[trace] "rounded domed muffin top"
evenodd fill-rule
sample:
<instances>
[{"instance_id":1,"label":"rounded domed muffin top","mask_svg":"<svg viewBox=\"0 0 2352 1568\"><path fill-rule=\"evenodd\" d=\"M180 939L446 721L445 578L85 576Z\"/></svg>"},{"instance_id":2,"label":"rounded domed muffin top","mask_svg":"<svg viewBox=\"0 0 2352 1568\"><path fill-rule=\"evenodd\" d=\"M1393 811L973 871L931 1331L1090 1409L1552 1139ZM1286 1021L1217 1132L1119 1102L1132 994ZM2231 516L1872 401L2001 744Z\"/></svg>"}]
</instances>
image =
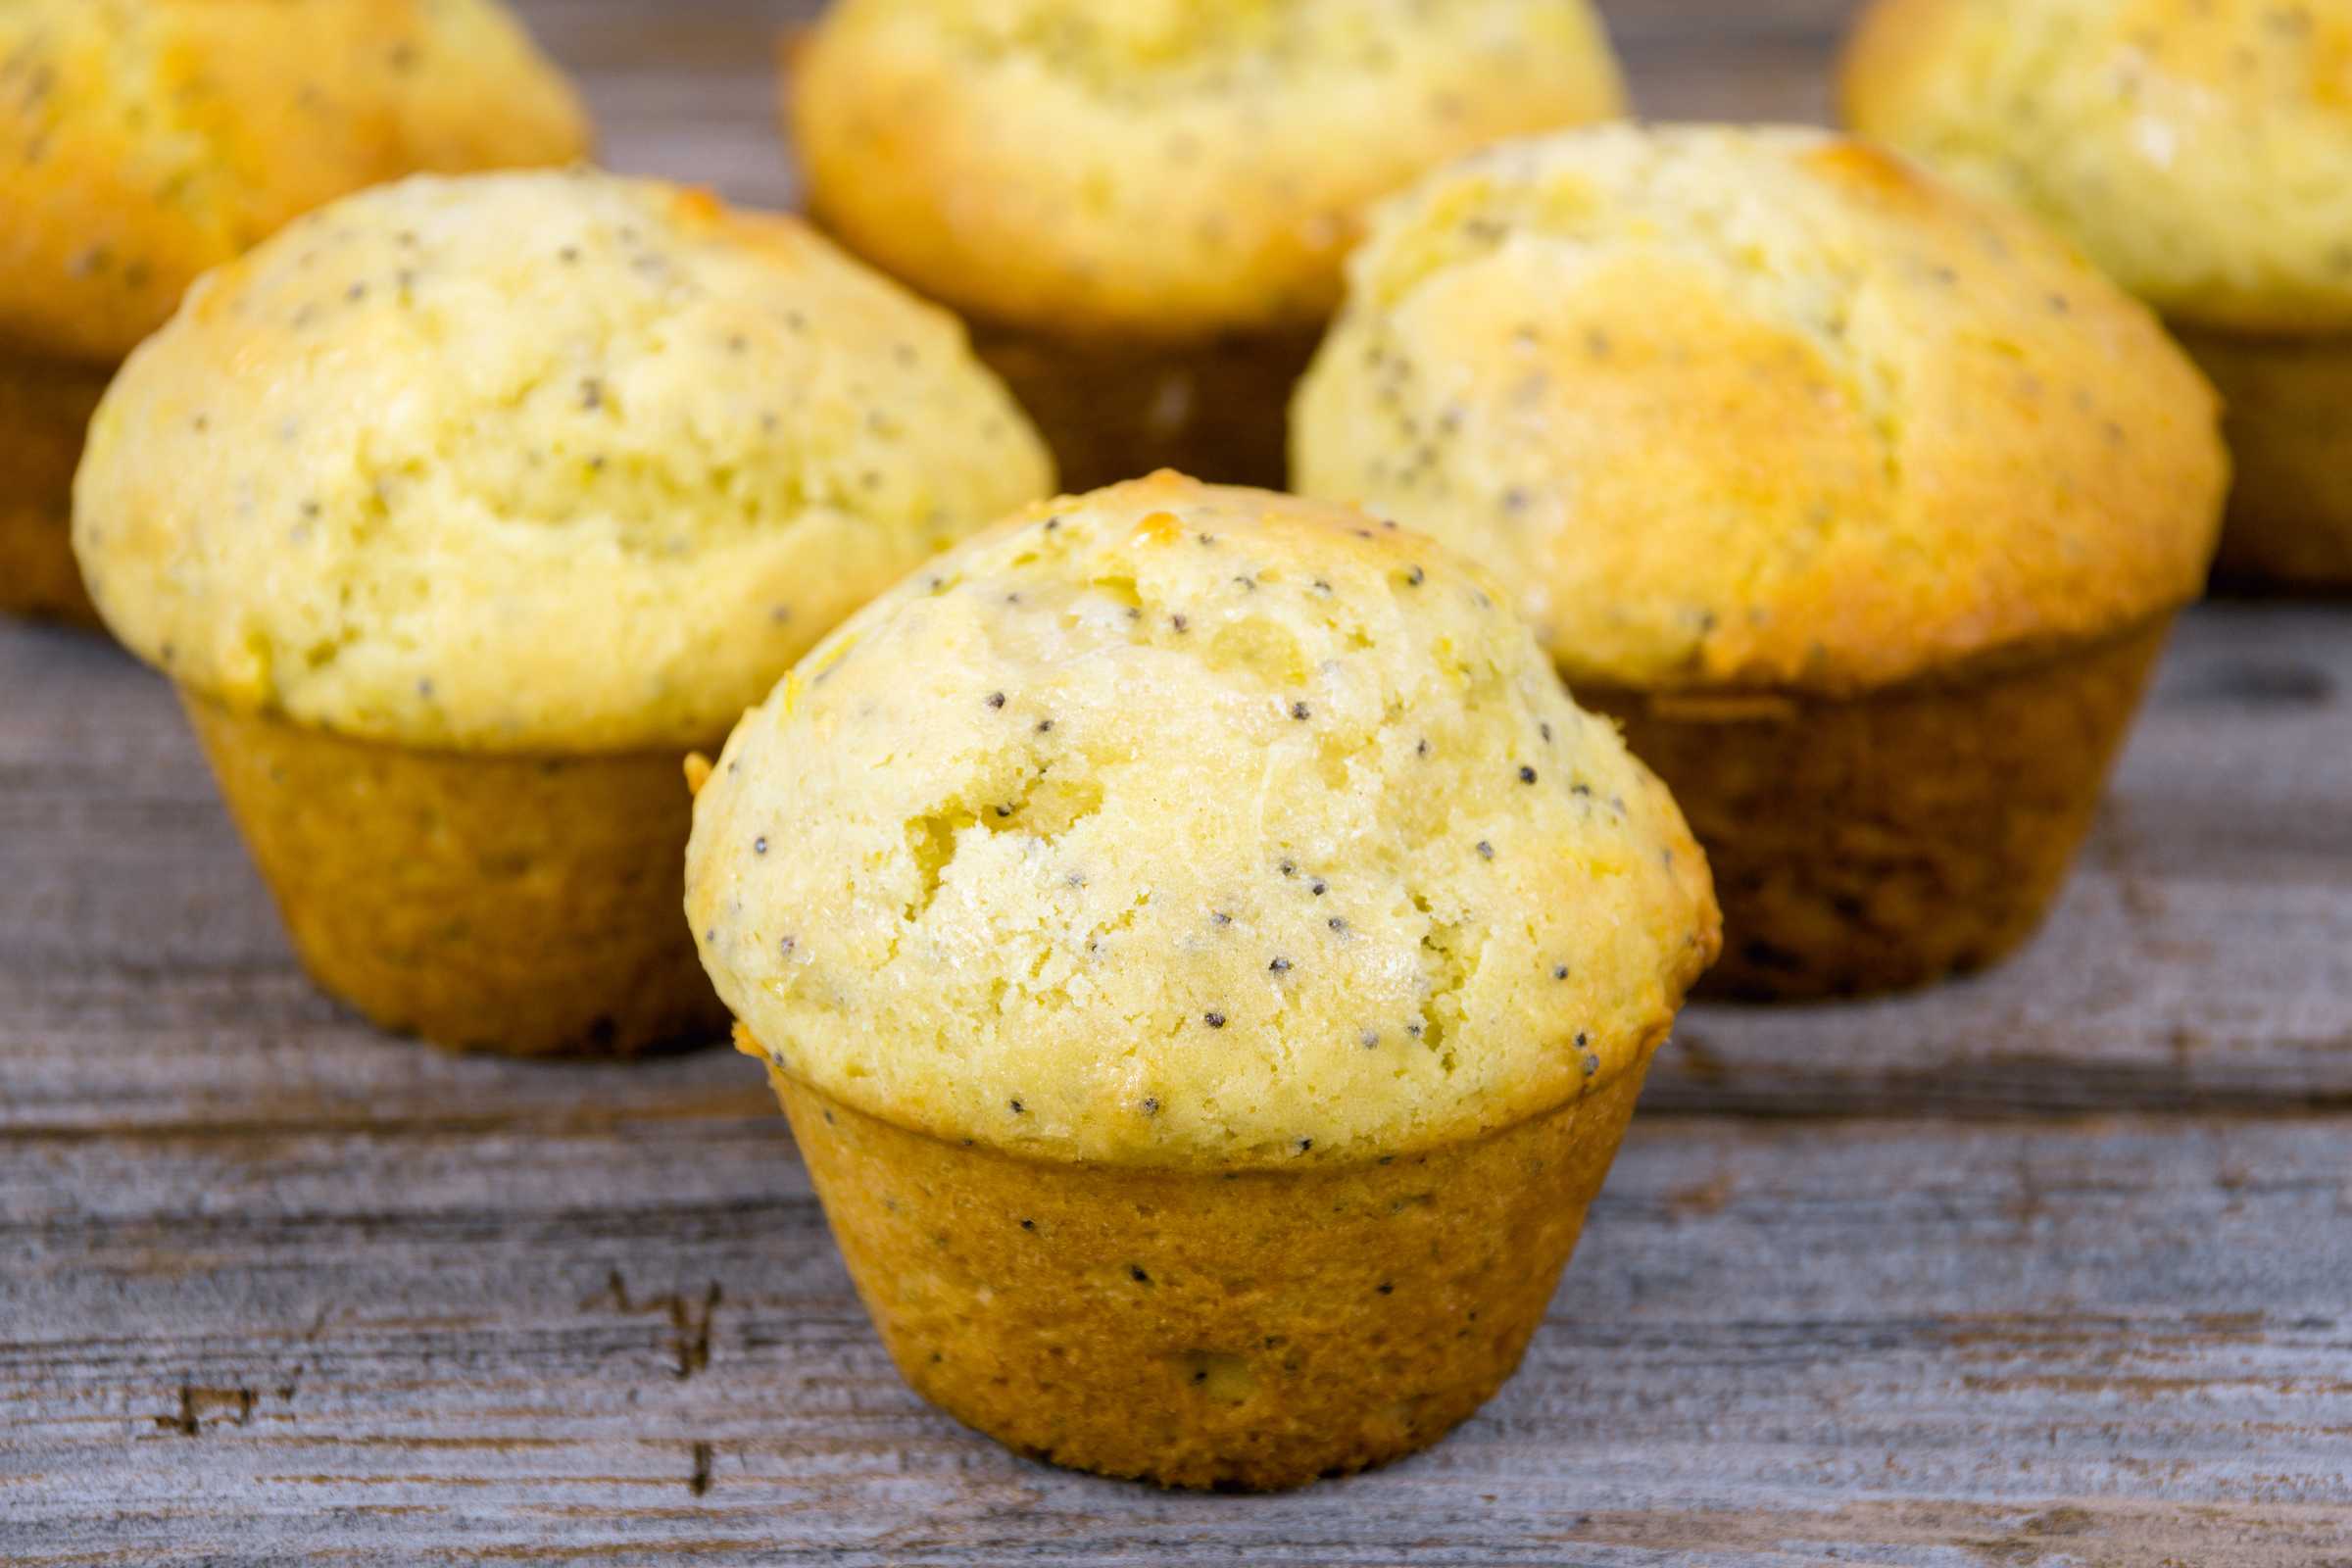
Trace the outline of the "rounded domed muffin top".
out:
<instances>
[{"instance_id":1,"label":"rounded domed muffin top","mask_svg":"<svg viewBox=\"0 0 2352 1568\"><path fill-rule=\"evenodd\" d=\"M1462 159L1380 208L1371 238L1349 261L1350 295L1293 404L1294 488L1361 503L1464 550L1508 580L1572 685L1849 691L2117 632L2196 596L2212 552L2227 468L2211 391L2150 315L2028 219L1965 196L1870 146L1814 131L1597 126L1503 144Z\"/></svg>"},{"instance_id":2,"label":"rounded domed muffin top","mask_svg":"<svg viewBox=\"0 0 2352 1568\"><path fill-rule=\"evenodd\" d=\"M1920 158L1975 191L2021 205L2060 230L2122 285L2182 323L2246 331L2352 331L2352 0L1882 0L1856 30L1842 69L1843 113L1855 128Z\"/></svg>"},{"instance_id":3,"label":"rounded domed muffin top","mask_svg":"<svg viewBox=\"0 0 2352 1568\"><path fill-rule=\"evenodd\" d=\"M412 172L564 165L587 154L590 129L570 87L498 0L13 0L0 7L0 343L28 354L106 362L119 358L168 318L196 274L244 251L302 213L347 192Z\"/></svg>"},{"instance_id":4,"label":"rounded domed muffin top","mask_svg":"<svg viewBox=\"0 0 2352 1568\"><path fill-rule=\"evenodd\" d=\"M1703 859L1662 785L1628 755L1610 723L1578 710L1494 581L1426 539L1342 508L1162 475L1039 506L936 563L853 617L739 726L698 799L686 909L718 991L780 1071L897 1124L1055 1158L1240 1166L1372 1157L1471 1136L1556 1106L1637 1065L1717 946L1718 921Z\"/></svg>"},{"instance_id":5,"label":"rounded domed muffin top","mask_svg":"<svg viewBox=\"0 0 2352 1568\"><path fill-rule=\"evenodd\" d=\"M796 62L786 106L817 220L854 249L934 298L1004 322L1164 340L1312 325L1330 312L1360 206L1448 157L1498 136L1623 113L1623 91L1604 33L1584 0L846 0L832 7Z\"/></svg>"},{"instance_id":6,"label":"rounded domed muffin top","mask_svg":"<svg viewBox=\"0 0 2352 1568\"><path fill-rule=\"evenodd\" d=\"M731 212L703 192L578 171L412 179L336 202L198 282L175 319L134 353L99 407L75 487L74 546L96 605L125 645L177 679L229 703L361 737L473 751L599 751L712 742L834 623L930 555L1052 488L1051 461L1004 388L972 359L957 321L854 262L796 220Z\"/></svg>"}]
</instances>

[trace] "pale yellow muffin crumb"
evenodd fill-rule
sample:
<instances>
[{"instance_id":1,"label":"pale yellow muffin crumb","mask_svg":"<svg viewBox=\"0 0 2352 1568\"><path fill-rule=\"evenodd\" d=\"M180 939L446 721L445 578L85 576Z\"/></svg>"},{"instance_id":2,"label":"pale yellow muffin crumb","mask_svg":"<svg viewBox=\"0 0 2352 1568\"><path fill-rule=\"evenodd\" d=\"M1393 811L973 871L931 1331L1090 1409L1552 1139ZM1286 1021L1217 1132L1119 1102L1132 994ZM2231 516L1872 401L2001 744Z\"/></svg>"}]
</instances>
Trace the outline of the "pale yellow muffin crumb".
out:
<instances>
[{"instance_id":1,"label":"pale yellow muffin crumb","mask_svg":"<svg viewBox=\"0 0 2352 1568\"><path fill-rule=\"evenodd\" d=\"M2111 277L2178 321L2242 331L2352 330L2352 0L1880 0L1857 28L1840 74L1843 115L1857 130L1917 156L1971 189L2026 207L2080 245Z\"/></svg>"},{"instance_id":2,"label":"pale yellow muffin crumb","mask_svg":"<svg viewBox=\"0 0 2352 1568\"><path fill-rule=\"evenodd\" d=\"M686 907L719 994L789 1078L901 1127L1051 1158L1222 1169L1360 1160L1467 1140L1562 1105L1640 1068L1717 941L1705 864L1668 795L1602 721L1573 706L1498 584L1425 538L1342 508L1162 476L1037 506L916 574L844 624L738 727L697 804Z\"/></svg>"},{"instance_id":3,"label":"pale yellow muffin crumb","mask_svg":"<svg viewBox=\"0 0 2352 1568\"><path fill-rule=\"evenodd\" d=\"M246 250L295 217L346 192L414 172L564 165L590 151L589 126L573 91L499 0L9 0L0 7L0 338L19 352L67 360L114 361L165 320L196 274Z\"/></svg>"},{"instance_id":4,"label":"pale yellow muffin crumb","mask_svg":"<svg viewBox=\"0 0 2352 1568\"><path fill-rule=\"evenodd\" d=\"M705 193L583 171L405 180L337 202L200 281L173 321L133 355L99 410L76 486L75 548L98 608L129 648L201 693L359 738L474 751L606 751L709 742L833 623L936 550L1051 488L1051 466L1024 416L969 353L957 322L853 262L795 220L729 211Z\"/></svg>"},{"instance_id":5,"label":"pale yellow muffin crumb","mask_svg":"<svg viewBox=\"0 0 2352 1568\"><path fill-rule=\"evenodd\" d=\"M1503 144L1462 159L1381 207L1371 238L1349 261L1350 296L1293 405L1293 479L1302 492L1357 501L1466 551L1507 579L1571 682L1649 690L1755 688L1847 695L1968 663L2116 635L2197 596L2210 559L2227 469L2212 392L2148 312L2021 214L1969 198L1889 154L1817 130L1594 126Z\"/></svg>"},{"instance_id":6,"label":"pale yellow muffin crumb","mask_svg":"<svg viewBox=\"0 0 2352 1568\"><path fill-rule=\"evenodd\" d=\"M856 250L930 295L977 315L1070 332L1113 332L1159 340L1311 325L1326 315L1340 292L1339 262L1356 235L1356 209L1444 159L1497 136L1624 113L1623 86L1600 23L1582 0L841 0L800 53L786 101L793 140L808 169L812 213Z\"/></svg>"}]
</instances>

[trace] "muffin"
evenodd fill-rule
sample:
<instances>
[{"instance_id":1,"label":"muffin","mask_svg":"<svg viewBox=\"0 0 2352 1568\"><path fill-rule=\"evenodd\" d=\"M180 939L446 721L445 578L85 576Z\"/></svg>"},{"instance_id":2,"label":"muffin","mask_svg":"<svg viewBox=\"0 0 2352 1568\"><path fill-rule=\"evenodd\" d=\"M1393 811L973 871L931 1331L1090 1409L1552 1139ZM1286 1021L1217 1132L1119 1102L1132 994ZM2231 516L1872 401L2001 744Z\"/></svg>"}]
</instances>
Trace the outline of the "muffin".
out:
<instances>
[{"instance_id":1,"label":"muffin","mask_svg":"<svg viewBox=\"0 0 2352 1568\"><path fill-rule=\"evenodd\" d=\"M1841 72L1844 116L1857 129L1916 156L1974 191L2019 204L2059 229L2124 287L2154 307L2220 390L2236 474L2215 569L2218 579L2238 586L2352 592L2352 0L1883 0L1861 20Z\"/></svg>"},{"instance_id":2,"label":"muffin","mask_svg":"<svg viewBox=\"0 0 2352 1568\"><path fill-rule=\"evenodd\" d=\"M578 171L411 179L337 201L198 281L170 324L134 352L98 410L75 487L74 548L98 610L124 644L175 681L303 959L318 982L385 1026L454 1046L527 1054L631 1052L724 1028L676 912L690 807L680 767L691 747L712 745L827 628L934 552L1052 486L1049 459L1004 388L971 358L956 321L854 263L795 220L730 212L706 193Z\"/></svg>"},{"instance_id":3,"label":"muffin","mask_svg":"<svg viewBox=\"0 0 2352 1568\"><path fill-rule=\"evenodd\" d=\"M0 8L0 469L15 479L0 495L0 609L96 623L68 544L72 478L92 411L122 356L170 316L190 280L332 197L412 172L562 165L588 151L588 128L569 87L497 0L16 0Z\"/></svg>"},{"instance_id":4,"label":"muffin","mask_svg":"<svg viewBox=\"0 0 2352 1568\"><path fill-rule=\"evenodd\" d=\"M1085 489L1171 466L1206 478L1277 486L1282 482L1284 406L1341 291L1340 260L1357 234L1357 208L1448 157L1499 136L1623 113L1614 56L1586 0L1282 0L1245 5L1185 0L837 0L814 32L792 44L786 110L814 219L855 252L968 318L976 346L1040 422L1069 485Z\"/></svg>"},{"instance_id":5,"label":"muffin","mask_svg":"<svg viewBox=\"0 0 2352 1568\"><path fill-rule=\"evenodd\" d=\"M2063 875L2172 615L2201 585L2226 474L2210 391L2150 317L2027 219L1965 197L1870 147L1810 130L1595 127L1473 154L1385 206L1350 268L1350 296L1296 399L1293 455L1301 491L1355 500L1479 558L1508 582L1581 702L1620 717L1633 750L1668 781L1710 856L1727 926L1715 992L1792 999L1894 989L1989 962L2029 934Z\"/></svg>"},{"instance_id":6,"label":"muffin","mask_svg":"<svg viewBox=\"0 0 2352 1568\"><path fill-rule=\"evenodd\" d=\"M1339 508L1164 475L1033 508L891 591L811 653L733 736L696 805L686 910L744 1049L765 1059L856 1282L898 1367L925 1397L1031 1457L1173 1486L1270 1489L1381 1462L1437 1441L1507 1379L1543 1313L1683 993L1718 943L1704 861L1662 786L1567 697L1496 583L1427 540Z\"/></svg>"}]
</instances>

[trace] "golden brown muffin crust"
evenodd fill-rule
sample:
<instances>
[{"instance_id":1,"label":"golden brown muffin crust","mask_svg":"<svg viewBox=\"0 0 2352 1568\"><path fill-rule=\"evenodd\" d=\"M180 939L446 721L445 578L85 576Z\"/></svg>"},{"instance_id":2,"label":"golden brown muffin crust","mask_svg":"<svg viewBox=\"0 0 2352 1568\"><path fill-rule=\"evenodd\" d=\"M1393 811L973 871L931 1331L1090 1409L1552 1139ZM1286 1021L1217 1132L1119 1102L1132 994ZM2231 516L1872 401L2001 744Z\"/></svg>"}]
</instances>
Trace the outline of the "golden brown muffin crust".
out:
<instances>
[{"instance_id":1,"label":"golden brown muffin crust","mask_svg":"<svg viewBox=\"0 0 2352 1568\"><path fill-rule=\"evenodd\" d=\"M1918 157L1970 189L2025 207L2082 247L2111 277L2175 319L2214 328L2275 332L2352 330L2352 0L1880 0L1858 24L1839 76L1844 118L1858 130Z\"/></svg>"},{"instance_id":2,"label":"golden brown muffin crust","mask_svg":"<svg viewBox=\"0 0 2352 1568\"><path fill-rule=\"evenodd\" d=\"M932 554L1052 488L1051 463L1009 395L971 358L959 322L851 259L796 219L732 211L705 192L580 170L413 178L342 198L205 277L171 323L135 351L99 409L76 483L74 544L94 599L124 645L181 681L243 710L268 710L353 736L474 752L619 751L709 743L840 618Z\"/></svg>"},{"instance_id":3,"label":"golden brown muffin crust","mask_svg":"<svg viewBox=\"0 0 2352 1568\"><path fill-rule=\"evenodd\" d=\"M1302 492L1353 500L1463 549L1508 579L1570 681L1641 689L1788 688L1844 694L1975 661L2012 659L2123 629L2196 596L2210 557L2226 468L2211 391L2147 312L2022 216L1970 199L1869 145L1803 130L1588 127L1474 153L1381 208L1372 239L1350 261L1351 296L1294 403L1293 477Z\"/></svg>"},{"instance_id":4,"label":"golden brown muffin crust","mask_svg":"<svg viewBox=\"0 0 2352 1568\"><path fill-rule=\"evenodd\" d=\"M1623 92L1604 33L1582 0L842 0L797 55L787 102L793 139L808 169L811 214L855 249L923 291L969 313L1012 322L1180 339L1235 329L1276 329L1321 319L1339 293L1339 260L1356 235L1355 209L1445 158L1500 135L1623 113Z\"/></svg>"},{"instance_id":5,"label":"golden brown muffin crust","mask_svg":"<svg viewBox=\"0 0 2352 1568\"><path fill-rule=\"evenodd\" d=\"M196 274L245 251L300 214L349 191L407 173L565 164L589 152L589 127L570 88L498 0L8 0L0 9L0 344L51 356L112 362L163 322Z\"/></svg>"}]
</instances>

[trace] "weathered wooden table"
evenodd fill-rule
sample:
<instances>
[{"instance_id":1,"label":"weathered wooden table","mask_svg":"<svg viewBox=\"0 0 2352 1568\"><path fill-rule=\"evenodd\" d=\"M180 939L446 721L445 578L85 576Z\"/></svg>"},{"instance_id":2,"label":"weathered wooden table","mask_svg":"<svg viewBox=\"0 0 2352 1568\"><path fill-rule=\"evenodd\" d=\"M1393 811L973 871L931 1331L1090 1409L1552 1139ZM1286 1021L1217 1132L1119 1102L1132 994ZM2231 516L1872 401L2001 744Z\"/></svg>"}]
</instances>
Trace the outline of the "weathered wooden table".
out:
<instances>
[{"instance_id":1,"label":"weathered wooden table","mask_svg":"<svg viewBox=\"0 0 2352 1568\"><path fill-rule=\"evenodd\" d=\"M1900 1002L1776 1011L1694 1008L1678 1034L1525 1370L1482 1415L1433 1451L1377 1474L1270 1498L1166 1494L1025 1463L925 1407L892 1374L852 1294L784 1126L751 1062L723 1051L625 1069L461 1059L377 1034L322 1000L300 977L165 686L97 638L0 624L0 1559L11 1563L546 1557L794 1563L1493 1562L2352 1563L2352 611L2225 604L2184 623L2078 876L2033 949L1997 972ZM734 0L538 0L531 20L584 77L619 166L707 178L752 201L791 196L768 118L767 34L792 9ZM1626 2L1612 16L1650 114L1820 118L1835 0Z\"/></svg>"}]
</instances>

